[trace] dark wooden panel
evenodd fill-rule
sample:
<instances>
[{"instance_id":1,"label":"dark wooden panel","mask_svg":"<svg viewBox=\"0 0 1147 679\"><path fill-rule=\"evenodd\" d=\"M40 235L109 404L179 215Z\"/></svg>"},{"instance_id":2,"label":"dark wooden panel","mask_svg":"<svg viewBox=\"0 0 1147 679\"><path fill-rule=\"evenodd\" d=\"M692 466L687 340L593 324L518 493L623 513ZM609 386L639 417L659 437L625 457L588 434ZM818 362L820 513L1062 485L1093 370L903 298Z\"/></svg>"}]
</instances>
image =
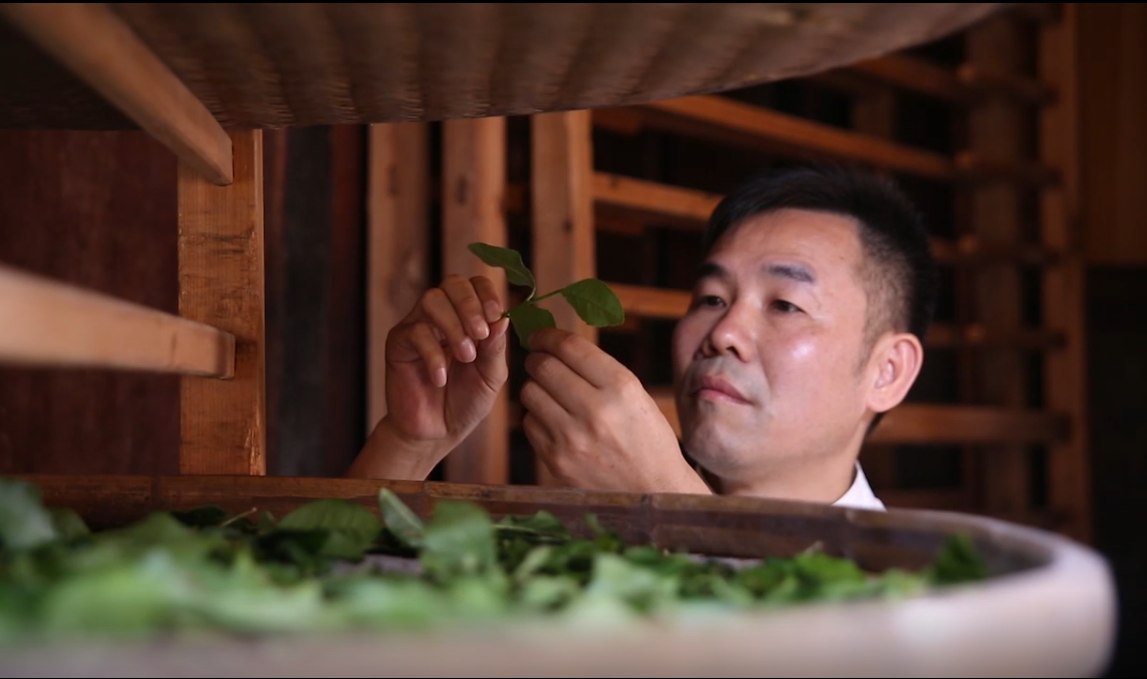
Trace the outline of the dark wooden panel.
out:
<instances>
[{"instance_id":1,"label":"dark wooden panel","mask_svg":"<svg viewBox=\"0 0 1147 679\"><path fill-rule=\"evenodd\" d=\"M0 131L0 258L2 262L168 312L177 313L176 238L176 160L171 153L142 132L88 132ZM176 473L179 430L179 377L99 370L0 369L0 374L0 472L109 474L122 473Z\"/></svg>"}]
</instances>

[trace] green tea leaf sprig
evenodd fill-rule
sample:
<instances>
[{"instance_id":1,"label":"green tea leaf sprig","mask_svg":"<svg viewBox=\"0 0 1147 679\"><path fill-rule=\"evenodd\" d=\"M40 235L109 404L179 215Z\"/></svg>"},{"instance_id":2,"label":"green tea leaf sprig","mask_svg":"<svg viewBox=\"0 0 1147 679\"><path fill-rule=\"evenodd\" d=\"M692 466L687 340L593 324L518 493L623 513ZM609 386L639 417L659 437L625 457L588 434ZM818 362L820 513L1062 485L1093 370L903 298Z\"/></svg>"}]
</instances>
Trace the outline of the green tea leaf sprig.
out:
<instances>
[{"instance_id":1,"label":"green tea leaf sprig","mask_svg":"<svg viewBox=\"0 0 1147 679\"><path fill-rule=\"evenodd\" d=\"M624 312L620 300L607 284L595 278L588 278L570 284L560 289L540 295L536 294L536 280L532 272L524 263L520 254L512 249L477 242L469 244L468 248L486 264L504 269L509 283L530 289L529 295L522 303L506 311L502 316L509 318L523 348L528 348L528 339L534 332L547 327L558 327L551 312L537 305L541 301L558 295L562 296L584 322L595 327L618 325L624 322Z\"/></svg>"}]
</instances>

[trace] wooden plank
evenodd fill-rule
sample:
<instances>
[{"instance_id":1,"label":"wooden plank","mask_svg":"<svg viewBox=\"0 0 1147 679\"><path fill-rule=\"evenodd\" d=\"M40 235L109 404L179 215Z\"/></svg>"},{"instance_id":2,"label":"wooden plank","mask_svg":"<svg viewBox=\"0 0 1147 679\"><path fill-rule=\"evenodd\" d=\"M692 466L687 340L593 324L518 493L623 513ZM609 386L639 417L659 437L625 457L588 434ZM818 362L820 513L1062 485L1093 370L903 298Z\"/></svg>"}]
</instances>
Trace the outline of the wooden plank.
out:
<instances>
[{"instance_id":1,"label":"wooden plank","mask_svg":"<svg viewBox=\"0 0 1147 679\"><path fill-rule=\"evenodd\" d=\"M1043 82L1001 69L991 64L977 63L962 64L957 70L956 76L960 82L979 97L992 96L1000 96L1012 98L1018 102L1036 105L1046 105L1052 103L1057 97L1055 89Z\"/></svg>"},{"instance_id":2,"label":"wooden plank","mask_svg":"<svg viewBox=\"0 0 1147 679\"><path fill-rule=\"evenodd\" d=\"M593 200L602 205L626 209L645 215L681 222L695 229L707 222L711 214L723 197L716 194L603 172L595 172L593 176Z\"/></svg>"},{"instance_id":3,"label":"wooden plank","mask_svg":"<svg viewBox=\"0 0 1147 679\"><path fill-rule=\"evenodd\" d=\"M429 131L427 123L396 123L370 125L368 220L369 243L368 302L368 340L367 433L386 415L385 379L385 344L388 333L414 306L431 283L429 279Z\"/></svg>"},{"instance_id":4,"label":"wooden plank","mask_svg":"<svg viewBox=\"0 0 1147 679\"><path fill-rule=\"evenodd\" d=\"M180 163L178 181L180 316L205 323L235 335L234 379L225 381L184 378L182 384L180 472L186 474L266 474L264 266L263 237L263 147L261 130L231 131L235 162L234 183L224 187L214 185L193 167Z\"/></svg>"},{"instance_id":5,"label":"wooden plank","mask_svg":"<svg viewBox=\"0 0 1147 679\"><path fill-rule=\"evenodd\" d=\"M614 219L629 210L633 216L667 220L670 225L701 230L723 196L693 189L597 171L594 175L594 198L598 206L607 206L615 210L603 214L597 225L598 230L630 234L636 233L633 220ZM932 238L933 255L943 264L972 266L1004 262L1033 265L1053 265L1059 261L1060 252L1040 245L986 241L971 234L956 239Z\"/></svg>"},{"instance_id":6,"label":"wooden plank","mask_svg":"<svg viewBox=\"0 0 1147 679\"><path fill-rule=\"evenodd\" d=\"M1058 413L1011 408L1000 408L957 405L903 404L888 412L866 442L876 445L897 444L988 444L1011 443L1048 443L1061 440L1068 436L1070 422L1066 416ZM668 387L653 387L648 390L675 431L680 435L680 426L672 389Z\"/></svg>"},{"instance_id":7,"label":"wooden plank","mask_svg":"<svg viewBox=\"0 0 1147 679\"><path fill-rule=\"evenodd\" d=\"M969 114L969 149L961 153L958 164L971 170L968 160L989 152L1001 164L1023 164L1023 142L1026 125L1024 110L1010 100L992 99L979 103ZM984 450L981 459L982 484L986 511L1018 513L1028 511L1032 494L1027 451L1021 444ZM973 227L980 244L1002 248L1015 247L1022 239L1021 197L1014 187L1002 184L990 184L973 188L969 194ZM1019 328L1023 315L1020 271L1016 267L1000 263L978 269L974 282L975 317L978 322L1012 331ZM1001 352L978 357L975 381L975 402L998 407L1021 408L1027 403L1027 370L1022 356ZM994 68L1020 68L1023 55L1019 25L1005 16L996 16L978 25L967 34L968 63L989 65Z\"/></svg>"},{"instance_id":8,"label":"wooden plank","mask_svg":"<svg viewBox=\"0 0 1147 679\"><path fill-rule=\"evenodd\" d=\"M105 3L2 3L0 14L97 92L175 153L182 162L217 185L227 185L233 181L232 140L204 105L190 91Z\"/></svg>"},{"instance_id":9,"label":"wooden plank","mask_svg":"<svg viewBox=\"0 0 1147 679\"><path fill-rule=\"evenodd\" d=\"M544 293L596 275L594 213L596 179L593 170L591 115L587 110L539 114L531 117L531 199L533 222L533 267L539 292ZM597 343L597 329L584 323L563 299L546 305L553 314L558 327L570 329L593 342ZM538 485L549 486L556 485L556 481L539 458L535 468Z\"/></svg>"},{"instance_id":10,"label":"wooden plank","mask_svg":"<svg viewBox=\"0 0 1147 679\"><path fill-rule=\"evenodd\" d=\"M960 346L1035 349L1054 349L1064 344L1064 333L1040 328L988 327L982 324L969 324L961 327L948 324L932 324L926 339L926 345L930 347L956 347ZM616 283L609 283L611 287L618 296L627 315L639 318L678 319L685 314L689 306L691 294L687 291L656 288Z\"/></svg>"},{"instance_id":11,"label":"wooden plank","mask_svg":"<svg viewBox=\"0 0 1147 679\"><path fill-rule=\"evenodd\" d=\"M230 334L207 325L98 293L0 265L0 359L0 363L48 367L88 367L132 370L223 378L233 377L235 338Z\"/></svg>"},{"instance_id":12,"label":"wooden plank","mask_svg":"<svg viewBox=\"0 0 1147 679\"><path fill-rule=\"evenodd\" d=\"M876 78L886 83L948 102L960 104L966 103L970 98L968 90L953 71L920 59L900 54L891 54L873 59L865 60L849 66L848 69Z\"/></svg>"},{"instance_id":13,"label":"wooden plank","mask_svg":"<svg viewBox=\"0 0 1147 679\"><path fill-rule=\"evenodd\" d=\"M800 157L829 157L865 163L876 167L908 173L939 180L954 180L957 175L956 167L950 159L942 155L913 148L725 98L711 95L702 95L646 104L641 109L653 113L652 120L686 133L700 133L739 144L747 144Z\"/></svg>"},{"instance_id":14,"label":"wooden plank","mask_svg":"<svg viewBox=\"0 0 1147 679\"><path fill-rule=\"evenodd\" d=\"M443 272L469 277L481 274L491 278L500 291L506 291L505 271L484 264L468 250L468 244L478 241L504 247L508 245L503 198L506 184L506 119L499 117L449 120L443 122L443 233L442 242ZM507 424L508 389L502 389L489 415L445 460L446 480L452 482L498 484L507 483L509 478L509 434Z\"/></svg>"},{"instance_id":15,"label":"wooden plank","mask_svg":"<svg viewBox=\"0 0 1147 679\"><path fill-rule=\"evenodd\" d=\"M1080 166L1087 169L1079 175L1084 240L1089 265L1147 266L1147 229L1143 228L1143 216L1147 211L1147 128L1147 78L1143 75L1147 61L1147 5L1139 3L1095 3L1078 10L1078 69L1076 97L1078 101Z\"/></svg>"},{"instance_id":16,"label":"wooden plank","mask_svg":"<svg viewBox=\"0 0 1147 679\"><path fill-rule=\"evenodd\" d=\"M1039 70L1044 79L1055 82L1061 96L1057 105L1044 110L1041 119L1040 155L1043 160L1062 171L1065 179L1061 188L1044 190L1040 198L1042 237L1047 246L1063 250L1068 256L1062 266L1046 270L1043 275L1043 313L1047 323L1064 328L1067 342L1065 349L1046 356L1044 376L1047 407L1066 412L1073 419L1069 438L1049 447L1049 500L1052 505L1068 509L1072 514L1063 532L1084 542L1091 540L1091 473L1089 468L1086 355L1085 274L1081 243L1078 118L1077 67L1079 52L1077 42L1078 5L1067 2L1062 23L1043 27L1040 38Z\"/></svg>"}]
</instances>

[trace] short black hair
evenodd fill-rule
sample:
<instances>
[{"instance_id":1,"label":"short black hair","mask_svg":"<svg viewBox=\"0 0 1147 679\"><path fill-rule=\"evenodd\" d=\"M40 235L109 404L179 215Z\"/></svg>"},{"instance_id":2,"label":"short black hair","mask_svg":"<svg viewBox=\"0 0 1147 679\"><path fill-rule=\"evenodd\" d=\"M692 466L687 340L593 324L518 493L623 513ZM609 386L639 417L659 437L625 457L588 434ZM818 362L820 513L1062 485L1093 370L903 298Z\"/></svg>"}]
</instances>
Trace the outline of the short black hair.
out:
<instances>
[{"instance_id":1,"label":"short black hair","mask_svg":"<svg viewBox=\"0 0 1147 679\"><path fill-rule=\"evenodd\" d=\"M877 174L836 163L817 163L763 173L742 184L723 199L712 213L704 235L704 248L707 253L723 234L750 217L787 208L827 212L854 218L859 224L860 239L866 256L863 274L870 302L867 323L870 342L887 330L912 332L923 342L935 309L938 274L929 235L919 210L893 181ZM884 311L874 315L873 309Z\"/></svg>"}]
</instances>

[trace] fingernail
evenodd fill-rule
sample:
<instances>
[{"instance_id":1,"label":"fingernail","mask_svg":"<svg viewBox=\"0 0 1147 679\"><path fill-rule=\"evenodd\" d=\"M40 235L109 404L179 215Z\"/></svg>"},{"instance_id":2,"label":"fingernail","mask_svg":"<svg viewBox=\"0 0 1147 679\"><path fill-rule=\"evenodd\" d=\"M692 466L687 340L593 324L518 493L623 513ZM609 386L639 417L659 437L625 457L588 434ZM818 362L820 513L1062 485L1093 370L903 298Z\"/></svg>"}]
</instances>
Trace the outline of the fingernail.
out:
<instances>
[{"instance_id":1,"label":"fingernail","mask_svg":"<svg viewBox=\"0 0 1147 679\"><path fill-rule=\"evenodd\" d=\"M492 323L498 320L502 313L500 305L496 302L492 301L487 301L484 305L487 321Z\"/></svg>"},{"instance_id":2,"label":"fingernail","mask_svg":"<svg viewBox=\"0 0 1147 679\"><path fill-rule=\"evenodd\" d=\"M474 360L476 357L476 348L473 342L470 338L465 338L461 344L462 360L468 362Z\"/></svg>"},{"instance_id":3,"label":"fingernail","mask_svg":"<svg viewBox=\"0 0 1147 679\"><path fill-rule=\"evenodd\" d=\"M479 320L473 324L473 333L476 339L482 340L487 338L490 333L489 326L483 321Z\"/></svg>"},{"instance_id":4,"label":"fingernail","mask_svg":"<svg viewBox=\"0 0 1147 679\"><path fill-rule=\"evenodd\" d=\"M441 387L445 386L447 381L447 372L446 368L440 366L435 370L434 379L436 386Z\"/></svg>"}]
</instances>

